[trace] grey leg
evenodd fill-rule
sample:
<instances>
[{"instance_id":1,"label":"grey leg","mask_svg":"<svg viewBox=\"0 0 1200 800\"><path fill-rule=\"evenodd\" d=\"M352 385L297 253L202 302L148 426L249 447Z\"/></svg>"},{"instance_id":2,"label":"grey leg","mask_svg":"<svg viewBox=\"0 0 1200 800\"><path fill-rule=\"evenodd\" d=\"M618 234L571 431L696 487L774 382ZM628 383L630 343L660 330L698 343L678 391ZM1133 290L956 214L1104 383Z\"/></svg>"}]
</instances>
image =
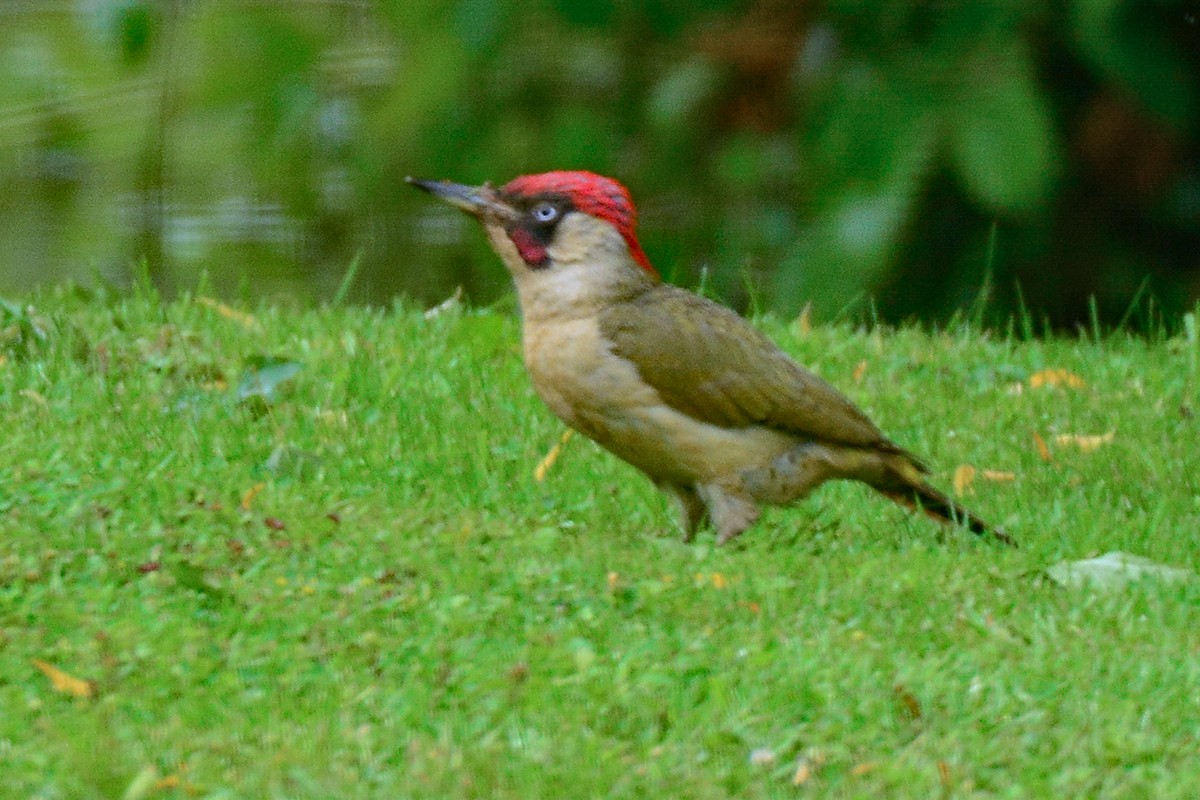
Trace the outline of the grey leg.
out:
<instances>
[{"instance_id":1,"label":"grey leg","mask_svg":"<svg viewBox=\"0 0 1200 800\"><path fill-rule=\"evenodd\" d=\"M739 535L753 524L759 517L761 513L759 506L750 498L734 493L725 488L715 484L697 486L697 491L708 512L717 530L717 543L723 545Z\"/></svg>"},{"instance_id":2,"label":"grey leg","mask_svg":"<svg viewBox=\"0 0 1200 800\"><path fill-rule=\"evenodd\" d=\"M659 484L659 488L671 497L677 509L683 533L682 538L685 543L691 542L699 528L704 524L708 516L707 509L693 487L674 484Z\"/></svg>"}]
</instances>

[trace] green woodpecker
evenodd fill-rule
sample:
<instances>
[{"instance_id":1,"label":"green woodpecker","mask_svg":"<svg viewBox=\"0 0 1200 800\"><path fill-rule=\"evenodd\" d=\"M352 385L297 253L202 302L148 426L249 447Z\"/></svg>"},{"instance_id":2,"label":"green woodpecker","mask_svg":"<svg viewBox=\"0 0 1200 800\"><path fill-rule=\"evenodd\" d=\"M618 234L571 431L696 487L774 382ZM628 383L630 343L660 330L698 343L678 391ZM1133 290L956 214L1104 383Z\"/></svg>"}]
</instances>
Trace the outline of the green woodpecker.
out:
<instances>
[{"instance_id":1,"label":"green woodpecker","mask_svg":"<svg viewBox=\"0 0 1200 800\"><path fill-rule=\"evenodd\" d=\"M524 360L535 390L552 411L568 425L648 475L678 506L686 542L708 521L715 527L719 543L729 542L757 521L763 505L788 505L830 479L857 479L892 499L1012 545L1013 540L927 483L925 467L912 455L886 438L867 416L836 389L800 365L732 310L660 280L635 237L636 211L628 190L617 181L587 172L559 171L519 177L499 189L412 179L408 182L480 219L491 244L513 277L522 314Z\"/></svg>"}]
</instances>

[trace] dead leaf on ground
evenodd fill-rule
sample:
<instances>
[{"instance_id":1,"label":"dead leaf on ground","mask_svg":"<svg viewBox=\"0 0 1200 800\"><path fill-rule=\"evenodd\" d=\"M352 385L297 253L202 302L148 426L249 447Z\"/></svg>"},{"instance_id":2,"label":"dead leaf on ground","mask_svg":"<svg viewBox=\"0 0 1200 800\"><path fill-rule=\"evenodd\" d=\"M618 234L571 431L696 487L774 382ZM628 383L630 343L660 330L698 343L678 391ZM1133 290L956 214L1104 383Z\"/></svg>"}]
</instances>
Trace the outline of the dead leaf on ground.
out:
<instances>
[{"instance_id":1,"label":"dead leaf on ground","mask_svg":"<svg viewBox=\"0 0 1200 800\"><path fill-rule=\"evenodd\" d=\"M1082 452L1092 452L1104 445L1112 442L1115 438L1115 431L1110 431L1104 434L1091 435L1075 434L1060 434L1055 437L1056 445L1068 447L1076 447Z\"/></svg>"},{"instance_id":2,"label":"dead leaf on ground","mask_svg":"<svg viewBox=\"0 0 1200 800\"><path fill-rule=\"evenodd\" d=\"M239 403L257 403L263 406L271 406L293 387L295 378L303 370L303 365L295 361L287 361L264 357L255 357L253 365L248 368L239 382L236 391L236 398Z\"/></svg>"},{"instance_id":3,"label":"dead leaf on ground","mask_svg":"<svg viewBox=\"0 0 1200 800\"><path fill-rule=\"evenodd\" d=\"M980 473L984 480L1003 483L1012 482L1016 481L1016 473L1011 471L983 469Z\"/></svg>"},{"instance_id":4,"label":"dead leaf on ground","mask_svg":"<svg viewBox=\"0 0 1200 800\"><path fill-rule=\"evenodd\" d=\"M249 329L259 330L263 327L254 316L248 313L237 310L213 298L202 296L197 298L197 302L211 309L221 316L236 322Z\"/></svg>"},{"instance_id":5,"label":"dead leaf on ground","mask_svg":"<svg viewBox=\"0 0 1200 800\"><path fill-rule=\"evenodd\" d=\"M939 779L943 788L944 792L948 793L952 788L952 777L950 768L948 764L944 759L937 762L937 767L939 775Z\"/></svg>"},{"instance_id":6,"label":"dead leaf on ground","mask_svg":"<svg viewBox=\"0 0 1200 800\"><path fill-rule=\"evenodd\" d=\"M801 785L812 779L825 762L825 755L821 750L811 749L802 754L798 760L797 766L792 778L792 785Z\"/></svg>"},{"instance_id":7,"label":"dead leaf on ground","mask_svg":"<svg viewBox=\"0 0 1200 800\"><path fill-rule=\"evenodd\" d=\"M793 324L799 337L805 337L812 331L812 302L807 302Z\"/></svg>"},{"instance_id":8,"label":"dead leaf on ground","mask_svg":"<svg viewBox=\"0 0 1200 800\"><path fill-rule=\"evenodd\" d=\"M694 582L698 588L710 583L715 589L722 590L728 587L729 583L728 579L723 573L717 572L709 574L699 572L694 575Z\"/></svg>"},{"instance_id":9,"label":"dead leaf on ground","mask_svg":"<svg viewBox=\"0 0 1200 800\"><path fill-rule=\"evenodd\" d=\"M56 691L76 697L85 698L94 698L97 693L97 686L94 681L78 678L42 660L34 659L31 663L49 679L52 686Z\"/></svg>"},{"instance_id":10,"label":"dead leaf on ground","mask_svg":"<svg viewBox=\"0 0 1200 800\"><path fill-rule=\"evenodd\" d=\"M865 360L861 360L856 366L853 372L853 382L857 384L861 382L868 368L868 362Z\"/></svg>"},{"instance_id":11,"label":"dead leaf on ground","mask_svg":"<svg viewBox=\"0 0 1200 800\"><path fill-rule=\"evenodd\" d=\"M894 694L905 717L912 720L919 720L922 716L922 711L921 706L917 698L902 684L896 684L893 688Z\"/></svg>"},{"instance_id":12,"label":"dead leaf on ground","mask_svg":"<svg viewBox=\"0 0 1200 800\"><path fill-rule=\"evenodd\" d=\"M615 571L611 571L607 573L606 580L609 593L615 592L621 583L621 579L619 573Z\"/></svg>"},{"instance_id":13,"label":"dead leaf on ground","mask_svg":"<svg viewBox=\"0 0 1200 800\"><path fill-rule=\"evenodd\" d=\"M775 751L770 748L762 747L764 748L756 748L751 751L748 758L749 762L752 766L768 766L774 764L777 758Z\"/></svg>"},{"instance_id":14,"label":"dead leaf on ground","mask_svg":"<svg viewBox=\"0 0 1200 800\"><path fill-rule=\"evenodd\" d=\"M974 493L973 486L977 471L974 466L968 464L964 464L957 467L954 473L953 480L954 493L958 497L962 497L968 493Z\"/></svg>"},{"instance_id":15,"label":"dead leaf on ground","mask_svg":"<svg viewBox=\"0 0 1200 800\"><path fill-rule=\"evenodd\" d=\"M1049 448L1044 439L1040 434L1034 432L1032 435L1034 443L1040 458L1046 462L1050 462L1052 458Z\"/></svg>"},{"instance_id":16,"label":"dead leaf on ground","mask_svg":"<svg viewBox=\"0 0 1200 800\"><path fill-rule=\"evenodd\" d=\"M258 482L244 492L241 499L240 506L243 511L250 511L254 500L261 493L265 487L265 482Z\"/></svg>"},{"instance_id":17,"label":"dead leaf on ground","mask_svg":"<svg viewBox=\"0 0 1200 800\"><path fill-rule=\"evenodd\" d=\"M856 777L860 777L865 775L876 769L878 765L876 762L860 762L852 767L850 770L850 774Z\"/></svg>"},{"instance_id":18,"label":"dead leaf on ground","mask_svg":"<svg viewBox=\"0 0 1200 800\"><path fill-rule=\"evenodd\" d=\"M153 786L153 791L163 791L178 788L182 785L182 780L178 774L173 773L156 781Z\"/></svg>"},{"instance_id":19,"label":"dead leaf on ground","mask_svg":"<svg viewBox=\"0 0 1200 800\"><path fill-rule=\"evenodd\" d=\"M1033 373L1028 379L1030 387L1034 389L1045 387L1064 387L1074 389L1081 389L1086 387L1086 381L1079 376L1065 369L1057 368L1048 368Z\"/></svg>"},{"instance_id":20,"label":"dead leaf on ground","mask_svg":"<svg viewBox=\"0 0 1200 800\"><path fill-rule=\"evenodd\" d=\"M1147 558L1117 551L1113 551L1095 558L1073 561L1063 561L1048 568L1045 573L1051 580L1060 585L1072 588L1087 586L1102 589L1122 589L1142 579L1155 579L1170 583L1188 580L1196 576L1191 570L1159 564Z\"/></svg>"},{"instance_id":21,"label":"dead leaf on ground","mask_svg":"<svg viewBox=\"0 0 1200 800\"><path fill-rule=\"evenodd\" d=\"M458 308L461 304L464 292L463 288L460 284L449 297L437 305L425 311L423 315L424 319L429 320Z\"/></svg>"},{"instance_id":22,"label":"dead leaf on ground","mask_svg":"<svg viewBox=\"0 0 1200 800\"><path fill-rule=\"evenodd\" d=\"M147 765L140 770L130 782L121 796L122 800L143 800L153 792L156 784L160 779L158 771L153 765Z\"/></svg>"},{"instance_id":23,"label":"dead leaf on ground","mask_svg":"<svg viewBox=\"0 0 1200 800\"><path fill-rule=\"evenodd\" d=\"M574 432L572 429L567 429L562 434L559 442L552 447L538 464L534 472L534 480L537 482L543 482L548 472L554 465L560 456L563 445L573 436Z\"/></svg>"}]
</instances>

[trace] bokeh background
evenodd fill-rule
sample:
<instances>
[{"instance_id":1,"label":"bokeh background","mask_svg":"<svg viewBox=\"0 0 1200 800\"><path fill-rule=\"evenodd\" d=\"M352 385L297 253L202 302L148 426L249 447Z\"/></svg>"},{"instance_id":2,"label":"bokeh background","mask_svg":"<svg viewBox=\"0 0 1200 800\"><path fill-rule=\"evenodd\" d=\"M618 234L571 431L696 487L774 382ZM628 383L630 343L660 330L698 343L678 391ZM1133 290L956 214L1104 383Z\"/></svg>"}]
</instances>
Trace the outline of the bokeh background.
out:
<instances>
[{"instance_id":1,"label":"bokeh background","mask_svg":"<svg viewBox=\"0 0 1200 800\"><path fill-rule=\"evenodd\" d=\"M661 272L682 285L700 286L734 304L794 313L810 300L819 318L860 315L939 322L966 308L999 319L1021 311L1066 330L1097 314L1109 324L1149 325L1191 307L1200 292L1200 2L1175 0L858 0L731 2L727 0L159 0L4 0L0 19L0 294L66 279L126 286L143 276L168 296L197 289L229 299L320 302L333 297L352 262L359 266L349 300L384 305L399 295L434 304L461 286L472 303L492 303L508 294L508 278L473 226L403 184L405 174L477 182L555 168L587 168L622 179L640 202L642 242Z\"/></svg>"}]
</instances>

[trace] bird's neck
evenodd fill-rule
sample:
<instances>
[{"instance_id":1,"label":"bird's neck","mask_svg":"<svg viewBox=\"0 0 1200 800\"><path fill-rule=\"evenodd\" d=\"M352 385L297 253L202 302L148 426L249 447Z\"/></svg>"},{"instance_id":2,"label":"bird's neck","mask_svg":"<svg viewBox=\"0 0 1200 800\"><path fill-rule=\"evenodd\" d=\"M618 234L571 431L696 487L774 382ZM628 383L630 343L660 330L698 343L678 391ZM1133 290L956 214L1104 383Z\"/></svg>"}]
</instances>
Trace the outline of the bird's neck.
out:
<instances>
[{"instance_id":1,"label":"bird's neck","mask_svg":"<svg viewBox=\"0 0 1200 800\"><path fill-rule=\"evenodd\" d=\"M656 276L639 267L626 252L623 263L615 263L610 260L582 260L564 263L553 262L543 269L533 270L526 269L513 275L523 316L526 324L591 317L614 305L632 300L651 290L662 282Z\"/></svg>"}]
</instances>

